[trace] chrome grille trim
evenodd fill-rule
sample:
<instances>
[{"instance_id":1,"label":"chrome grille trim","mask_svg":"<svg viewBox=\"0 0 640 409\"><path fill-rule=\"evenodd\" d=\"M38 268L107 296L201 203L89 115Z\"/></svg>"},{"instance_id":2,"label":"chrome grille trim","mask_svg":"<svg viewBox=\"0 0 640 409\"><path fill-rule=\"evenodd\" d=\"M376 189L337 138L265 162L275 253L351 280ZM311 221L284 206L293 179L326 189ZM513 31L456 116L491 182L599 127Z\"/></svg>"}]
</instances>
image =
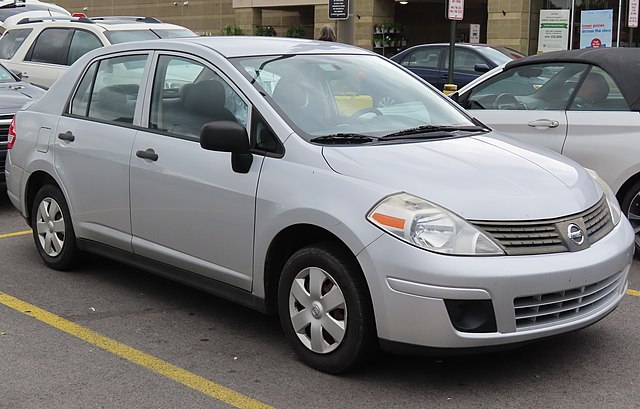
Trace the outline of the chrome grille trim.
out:
<instances>
[{"instance_id":1,"label":"chrome grille trim","mask_svg":"<svg viewBox=\"0 0 640 409\"><path fill-rule=\"evenodd\" d=\"M8 143L8 132L13 116L13 114L8 115L4 114L5 115L0 115L0 146L6 146Z\"/></svg>"},{"instance_id":2,"label":"chrome grille trim","mask_svg":"<svg viewBox=\"0 0 640 409\"><path fill-rule=\"evenodd\" d=\"M604 195L598 203L585 211L574 215L553 219L530 221L508 221L502 222L480 221L469 221L490 237L504 250L507 255L526 255L556 253L581 250L590 246L608 234L614 228L607 203ZM588 239L584 246L577 246L567 243L569 239L566 235L566 229L561 228L569 222L584 223Z\"/></svg>"},{"instance_id":3,"label":"chrome grille trim","mask_svg":"<svg viewBox=\"0 0 640 409\"><path fill-rule=\"evenodd\" d=\"M516 330L524 330L539 326L553 324L563 320L574 318L587 313L608 303L610 299L614 297L625 276L622 271L613 276L592 284L559 292L514 298L514 308L516 324Z\"/></svg>"}]
</instances>

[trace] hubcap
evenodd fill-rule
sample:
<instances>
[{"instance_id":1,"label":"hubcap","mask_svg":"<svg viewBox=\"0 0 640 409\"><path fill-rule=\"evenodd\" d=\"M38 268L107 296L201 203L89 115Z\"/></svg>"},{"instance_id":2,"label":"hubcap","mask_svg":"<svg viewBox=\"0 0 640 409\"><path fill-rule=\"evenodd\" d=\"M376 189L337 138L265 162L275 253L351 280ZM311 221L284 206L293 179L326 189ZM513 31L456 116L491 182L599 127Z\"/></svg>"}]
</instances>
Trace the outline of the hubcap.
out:
<instances>
[{"instance_id":1,"label":"hubcap","mask_svg":"<svg viewBox=\"0 0 640 409\"><path fill-rule=\"evenodd\" d=\"M290 317L293 328L301 342L309 349L316 353L325 354L333 351L340 345L345 335L347 320L347 310L344 295L334 279L325 271L316 267L309 267L298 273L291 286L289 298L289 309Z\"/></svg>"},{"instance_id":2,"label":"hubcap","mask_svg":"<svg viewBox=\"0 0 640 409\"><path fill-rule=\"evenodd\" d=\"M36 228L38 240L41 247L48 256L53 257L58 256L64 247L65 231L65 226L63 214L58 203L52 198L49 197L42 200L37 210L36 219Z\"/></svg>"},{"instance_id":3,"label":"hubcap","mask_svg":"<svg viewBox=\"0 0 640 409\"><path fill-rule=\"evenodd\" d=\"M640 192L635 195L635 196L631 201L628 208L627 215L630 222L634 230L635 234L635 242L636 248L640 248Z\"/></svg>"}]
</instances>

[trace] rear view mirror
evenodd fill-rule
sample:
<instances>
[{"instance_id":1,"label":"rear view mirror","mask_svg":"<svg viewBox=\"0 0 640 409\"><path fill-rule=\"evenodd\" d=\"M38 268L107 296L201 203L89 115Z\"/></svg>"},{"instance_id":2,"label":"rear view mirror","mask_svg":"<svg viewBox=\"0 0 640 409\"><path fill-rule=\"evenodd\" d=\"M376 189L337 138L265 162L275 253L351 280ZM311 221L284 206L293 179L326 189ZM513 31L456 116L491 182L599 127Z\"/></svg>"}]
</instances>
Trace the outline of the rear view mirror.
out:
<instances>
[{"instance_id":1,"label":"rear view mirror","mask_svg":"<svg viewBox=\"0 0 640 409\"><path fill-rule=\"evenodd\" d=\"M245 128L237 122L229 121L213 121L205 124L202 128L200 136L200 144L203 149L214 151L227 152L231 152L231 160L232 168L235 172L242 173L248 173L252 163L252 155L250 151L249 139Z\"/></svg>"},{"instance_id":2,"label":"rear view mirror","mask_svg":"<svg viewBox=\"0 0 640 409\"><path fill-rule=\"evenodd\" d=\"M487 64L482 64L478 63L480 64L475 64L474 69L476 72L480 72L482 73L487 72L491 69L490 68Z\"/></svg>"}]
</instances>

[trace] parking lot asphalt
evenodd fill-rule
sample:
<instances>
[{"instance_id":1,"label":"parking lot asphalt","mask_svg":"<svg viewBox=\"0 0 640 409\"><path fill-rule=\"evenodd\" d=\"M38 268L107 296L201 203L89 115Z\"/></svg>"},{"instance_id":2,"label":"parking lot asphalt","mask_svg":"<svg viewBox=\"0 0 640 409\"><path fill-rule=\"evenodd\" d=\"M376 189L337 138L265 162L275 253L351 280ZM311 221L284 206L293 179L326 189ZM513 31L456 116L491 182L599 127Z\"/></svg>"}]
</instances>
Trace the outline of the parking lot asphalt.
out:
<instances>
[{"instance_id":1,"label":"parking lot asphalt","mask_svg":"<svg viewBox=\"0 0 640 409\"><path fill-rule=\"evenodd\" d=\"M640 407L640 261L635 261L630 276L630 289L617 310L601 321L583 330L500 353L448 358L401 356L381 353L369 366L348 375L333 376L314 371L296 360L283 337L276 319L123 265L90 255L72 272L56 272L45 267L38 256L27 227L4 193L0 193L0 408L198 408L203 407L290 408L560 408L625 408Z\"/></svg>"}]
</instances>

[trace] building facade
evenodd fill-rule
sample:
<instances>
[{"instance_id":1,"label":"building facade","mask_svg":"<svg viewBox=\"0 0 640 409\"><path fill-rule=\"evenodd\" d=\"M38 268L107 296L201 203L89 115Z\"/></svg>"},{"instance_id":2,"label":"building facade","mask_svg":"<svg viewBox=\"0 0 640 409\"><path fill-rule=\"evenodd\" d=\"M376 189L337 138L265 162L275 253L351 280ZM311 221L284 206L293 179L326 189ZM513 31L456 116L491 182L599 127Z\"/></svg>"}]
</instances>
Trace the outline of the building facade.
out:
<instances>
[{"instance_id":1,"label":"building facade","mask_svg":"<svg viewBox=\"0 0 640 409\"><path fill-rule=\"evenodd\" d=\"M89 16L112 15L136 15L157 17L164 21L186 26L202 35L220 35L225 28L228 33L239 30L246 36L270 32L280 36L294 36L306 38L317 38L320 28L327 23L335 27L339 40L389 55L411 45L436 42L448 42L450 35L449 23L445 16L447 0L350 0L350 17L346 20L330 20L328 0L136 0L58 0L57 4L72 12L83 12ZM633 37L633 30L626 26L628 0L465 0L464 20L457 23L456 34L457 41L470 41L471 24L480 25L479 42L507 46L527 54L536 54L538 46L538 29L541 9L570 9L573 1L573 48L579 48L580 10L613 9L613 42L617 45L618 21L620 14L620 46L638 46Z\"/></svg>"}]
</instances>

